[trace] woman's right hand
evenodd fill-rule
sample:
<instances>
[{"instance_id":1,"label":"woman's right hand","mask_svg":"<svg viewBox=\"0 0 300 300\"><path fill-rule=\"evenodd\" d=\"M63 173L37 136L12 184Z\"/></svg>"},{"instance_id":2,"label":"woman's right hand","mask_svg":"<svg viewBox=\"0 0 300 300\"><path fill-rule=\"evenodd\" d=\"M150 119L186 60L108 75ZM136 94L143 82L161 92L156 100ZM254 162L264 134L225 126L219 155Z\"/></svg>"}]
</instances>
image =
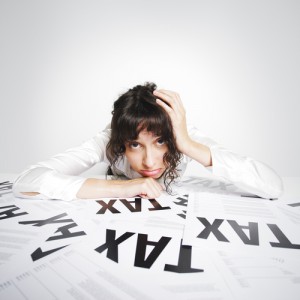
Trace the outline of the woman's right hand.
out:
<instances>
[{"instance_id":1,"label":"woman's right hand","mask_svg":"<svg viewBox=\"0 0 300 300\"><path fill-rule=\"evenodd\" d=\"M120 186L122 197L134 197L138 195L138 196L149 199L156 198L160 196L163 190L163 188L155 179L148 177L142 177L144 178L140 178L122 181L123 184Z\"/></svg>"}]
</instances>

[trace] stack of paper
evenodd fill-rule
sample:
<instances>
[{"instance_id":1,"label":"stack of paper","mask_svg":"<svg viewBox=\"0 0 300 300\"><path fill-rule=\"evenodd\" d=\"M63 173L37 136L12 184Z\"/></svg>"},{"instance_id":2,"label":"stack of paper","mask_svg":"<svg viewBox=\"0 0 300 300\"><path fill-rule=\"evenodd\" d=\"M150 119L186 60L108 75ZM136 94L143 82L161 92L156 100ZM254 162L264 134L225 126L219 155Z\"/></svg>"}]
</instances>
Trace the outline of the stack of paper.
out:
<instances>
[{"instance_id":1,"label":"stack of paper","mask_svg":"<svg viewBox=\"0 0 300 300\"><path fill-rule=\"evenodd\" d=\"M156 199L127 198L122 199L106 198L66 202L55 200L40 200L16 199L10 194L0 197L0 299L164 299L249 299L255 297L273 299L281 299L284 295L289 299L297 299L300 291L299 223L300 217L297 199L286 201L271 201L257 198L241 197L239 192L232 185L189 177L176 187L176 194L170 195L165 194Z\"/></svg>"}]
</instances>

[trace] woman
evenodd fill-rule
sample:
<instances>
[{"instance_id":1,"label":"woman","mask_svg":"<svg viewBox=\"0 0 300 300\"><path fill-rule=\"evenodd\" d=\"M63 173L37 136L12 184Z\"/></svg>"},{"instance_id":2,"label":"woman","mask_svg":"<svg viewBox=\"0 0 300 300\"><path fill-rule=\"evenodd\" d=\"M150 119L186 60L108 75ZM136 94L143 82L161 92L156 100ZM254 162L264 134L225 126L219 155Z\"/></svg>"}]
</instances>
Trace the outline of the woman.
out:
<instances>
[{"instance_id":1,"label":"woman","mask_svg":"<svg viewBox=\"0 0 300 300\"><path fill-rule=\"evenodd\" d=\"M271 169L262 163L249 158L238 155L223 148L210 139L200 134L196 128L187 126L184 108L179 95L175 92L164 90L156 90L156 85L152 83L136 86L125 93L114 103L111 124L92 139L75 148L71 149L48 160L29 167L15 181L13 189L15 196L65 200L106 197L133 197L137 195L146 198L154 198L160 196L163 190L171 191L171 184L183 175L187 165L191 160L195 160L205 167L212 167L212 172L218 179L222 179L232 183L246 192L265 198L277 198L282 192L282 182L279 176ZM111 180L79 177L81 173L99 162L109 163L112 174L126 176L128 180Z\"/></svg>"}]
</instances>

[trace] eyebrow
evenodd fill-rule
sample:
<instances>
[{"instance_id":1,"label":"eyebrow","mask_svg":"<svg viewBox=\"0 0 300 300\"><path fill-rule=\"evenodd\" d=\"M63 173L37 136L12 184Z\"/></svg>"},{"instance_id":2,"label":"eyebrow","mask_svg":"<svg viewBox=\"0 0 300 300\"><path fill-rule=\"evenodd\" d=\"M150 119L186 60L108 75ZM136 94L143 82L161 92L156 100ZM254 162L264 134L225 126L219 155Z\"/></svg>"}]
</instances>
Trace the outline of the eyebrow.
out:
<instances>
[{"instance_id":1,"label":"eyebrow","mask_svg":"<svg viewBox=\"0 0 300 300\"><path fill-rule=\"evenodd\" d=\"M139 138L135 139L128 139L124 142L126 143L135 142L139 142ZM157 136L159 135L154 135L154 139L157 140L163 138L162 135Z\"/></svg>"}]
</instances>

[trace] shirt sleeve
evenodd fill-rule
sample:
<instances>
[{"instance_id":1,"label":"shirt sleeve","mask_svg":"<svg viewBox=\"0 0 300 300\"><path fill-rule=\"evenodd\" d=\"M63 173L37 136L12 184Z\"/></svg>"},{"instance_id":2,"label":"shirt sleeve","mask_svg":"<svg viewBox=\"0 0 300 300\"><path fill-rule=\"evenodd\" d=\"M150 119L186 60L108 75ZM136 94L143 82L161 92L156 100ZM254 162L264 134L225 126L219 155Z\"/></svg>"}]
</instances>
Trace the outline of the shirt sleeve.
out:
<instances>
[{"instance_id":1,"label":"shirt sleeve","mask_svg":"<svg viewBox=\"0 0 300 300\"><path fill-rule=\"evenodd\" d=\"M106 128L105 130L97 134L96 136L77 147L72 148L45 161L43 161L29 167L20 174L14 183L13 188L13 192L16 197L28 198L51 199L59 199L68 201L76 199L76 194L86 179L79 175L97 163L102 162L107 162L106 151L106 147L110 134L110 129ZM25 192L36 192L40 194L34 197L26 196L21 194Z\"/></svg>"},{"instance_id":2,"label":"shirt sleeve","mask_svg":"<svg viewBox=\"0 0 300 300\"><path fill-rule=\"evenodd\" d=\"M281 177L271 168L265 164L250 157L240 155L229 150L223 147L211 139L200 133L198 129L192 126L188 126L190 136L192 139L209 147L212 155L212 166L210 169L213 175L220 179L231 183L240 189L248 193L264 198L275 199L282 195L283 189L283 185Z\"/></svg>"}]
</instances>

